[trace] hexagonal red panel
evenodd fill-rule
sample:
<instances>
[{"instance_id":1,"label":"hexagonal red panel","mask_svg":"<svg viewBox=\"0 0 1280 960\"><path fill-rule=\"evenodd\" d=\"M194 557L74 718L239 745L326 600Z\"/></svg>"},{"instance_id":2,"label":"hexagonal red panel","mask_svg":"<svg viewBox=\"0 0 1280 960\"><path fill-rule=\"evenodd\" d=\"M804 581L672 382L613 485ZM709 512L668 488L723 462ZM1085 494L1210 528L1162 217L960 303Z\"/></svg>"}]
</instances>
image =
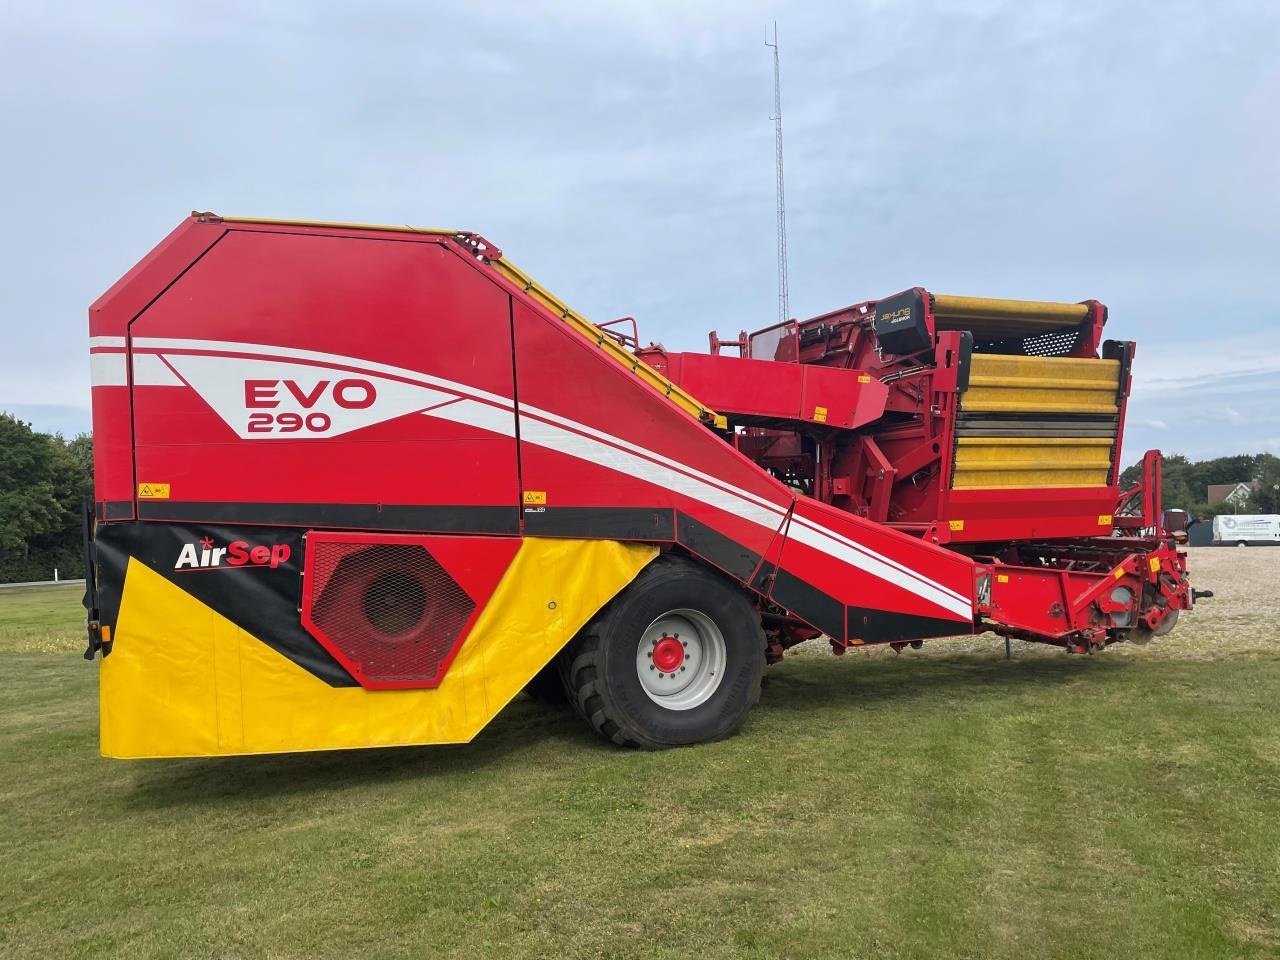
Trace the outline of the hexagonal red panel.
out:
<instances>
[{"instance_id":1,"label":"hexagonal red panel","mask_svg":"<svg viewBox=\"0 0 1280 960\"><path fill-rule=\"evenodd\" d=\"M304 626L362 685L370 689L438 687L475 621L520 545L518 538L311 532L307 535L302 617Z\"/></svg>"}]
</instances>

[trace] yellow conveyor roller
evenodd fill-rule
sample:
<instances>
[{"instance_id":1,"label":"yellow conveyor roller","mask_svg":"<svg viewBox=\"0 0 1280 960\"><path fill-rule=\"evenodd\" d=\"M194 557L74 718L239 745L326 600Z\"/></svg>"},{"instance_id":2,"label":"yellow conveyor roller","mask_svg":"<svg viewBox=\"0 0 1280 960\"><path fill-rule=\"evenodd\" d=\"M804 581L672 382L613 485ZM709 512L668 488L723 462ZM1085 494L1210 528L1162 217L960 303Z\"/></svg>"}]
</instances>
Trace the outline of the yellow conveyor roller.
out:
<instances>
[{"instance_id":1,"label":"yellow conveyor roller","mask_svg":"<svg viewBox=\"0 0 1280 960\"><path fill-rule=\"evenodd\" d=\"M969 330L979 339L1001 339L1013 337L1022 337L1078 325L1088 318L1090 307L1085 304L999 299L932 294L932 309L936 328L940 330Z\"/></svg>"},{"instance_id":2,"label":"yellow conveyor roller","mask_svg":"<svg viewBox=\"0 0 1280 960\"><path fill-rule=\"evenodd\" d=\"M1107 438L960 438L957 442L953 488L1020 488L1106 486L1110 469L1112 440Z\"/></svg>"},{"instance_id":3,"label":"yellow conveyor roller","mask_svg":"<svg viewBox=\"0 0 1280 960\"><path fill-rule=\"evenodd\" d=\"M1011 356L991 354L973 354L968 388L961 396L961 411L966 412L1116 414L1120 364L1115 360Z\"/></svg>"}]
</instances>

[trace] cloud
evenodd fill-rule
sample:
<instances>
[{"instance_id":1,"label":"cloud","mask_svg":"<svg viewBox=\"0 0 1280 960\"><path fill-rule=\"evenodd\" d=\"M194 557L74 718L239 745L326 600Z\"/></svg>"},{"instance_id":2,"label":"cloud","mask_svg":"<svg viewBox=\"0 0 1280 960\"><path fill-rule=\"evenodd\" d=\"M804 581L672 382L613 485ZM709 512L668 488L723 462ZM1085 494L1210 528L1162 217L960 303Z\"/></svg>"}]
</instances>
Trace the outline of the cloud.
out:
<instances>
[{"instance_id":1,"label":"cloud","mask_svg":"<svg viewBox=\"0 0 1280 960\"><path fill-rule=\"evenodd\" d=\"M480 231L590 318L637 315L643 335L682 349L702 349L706 331L762 328L775 319L772 76L763 30L776 15L782 42L793 312L806 316L917 284L952 293L1108 302L1111 336L1139 341L1129 447L1158 440L1208 454L1232 443L1260 449L1277 433L1280 309L1260 290L1280 246L1280 192L1273 187L1280 126L1260 122L1280 99L1270 40L1280 32L1280 7L1250 3L1027 3L987 0L957 4L580 3L468 4L294 2L164 6L127 0L105 5L75 0L54 6L21 1L0 6L0 119L11 147L0 158L7 221L0 245L6 350L0 356L0 403L87 407L86 306L190 210L457 226Z\"/></svg>"}]
</instances>

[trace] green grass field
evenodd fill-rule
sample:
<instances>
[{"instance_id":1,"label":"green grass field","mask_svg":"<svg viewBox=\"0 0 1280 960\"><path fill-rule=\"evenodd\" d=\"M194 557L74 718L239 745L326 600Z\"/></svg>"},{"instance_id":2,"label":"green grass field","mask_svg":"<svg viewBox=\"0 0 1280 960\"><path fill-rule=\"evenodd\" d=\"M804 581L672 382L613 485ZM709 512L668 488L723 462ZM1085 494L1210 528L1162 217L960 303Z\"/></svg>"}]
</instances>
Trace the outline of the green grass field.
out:
<instances>
[{"instance_id":1,"label":"green grass field","mask_svg":"<svg viewBox=\"0 0 1280 960\"><path fill-rule=\"evenodd\" d=\"M81 602L85 587L82 583L61 585L54 587L25 587L0 589L0 653L62 652L74 648L78 643L83 651L85 612Z\"/></svg>"},{"instance_id":2,"label":"green grass field","mask_svg":"<svg viewBox=\"0 0 1280 960\"><path fill-rule=\"evenodd\" d=\"M0 691L0 955L7 957L670 957L1273 958L1280 954L1280 658L1273 620L1258 622L1216 582L1220 599L1184 621L1168 644L1080 657L1016 646L1012 662L991 639L895 657L884 650L833 659L798 655L771 669L763 700L741 735L724 743L657 754L618 751L566 714L519 699L469 746L222 760L123 762L101 759L96 748L96 667L81 660L79 588L0 592L0 648L6 679Z\"/></svg>"}]
</instances>

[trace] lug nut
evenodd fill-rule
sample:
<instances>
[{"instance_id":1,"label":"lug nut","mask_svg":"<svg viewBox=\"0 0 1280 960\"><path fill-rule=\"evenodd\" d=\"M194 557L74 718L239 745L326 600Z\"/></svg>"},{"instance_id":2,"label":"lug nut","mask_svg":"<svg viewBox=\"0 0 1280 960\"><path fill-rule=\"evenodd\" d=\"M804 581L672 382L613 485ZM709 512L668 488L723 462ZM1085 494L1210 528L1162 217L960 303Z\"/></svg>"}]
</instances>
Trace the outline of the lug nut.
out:
<instances>
[{"instance_id":1,"label":"lug nut","mask_svg":"<svg viewBox=\"0 0 1280 960\"><path fill-rule=\"evenodd\" d=\"M650 664L649 668L651 671L655 669L654 665L652 664Z\"/></svg>"},{"instance_id":2,"label":"lug nut","mask_svg":"<svg viewBox=\"0 0 1280 960\"><path fill-rule=\"evenodd\" d=\"M686 648L688 647L688 642L686 641L682 641L682 645Z\"/></svg>"}]
</instances>

